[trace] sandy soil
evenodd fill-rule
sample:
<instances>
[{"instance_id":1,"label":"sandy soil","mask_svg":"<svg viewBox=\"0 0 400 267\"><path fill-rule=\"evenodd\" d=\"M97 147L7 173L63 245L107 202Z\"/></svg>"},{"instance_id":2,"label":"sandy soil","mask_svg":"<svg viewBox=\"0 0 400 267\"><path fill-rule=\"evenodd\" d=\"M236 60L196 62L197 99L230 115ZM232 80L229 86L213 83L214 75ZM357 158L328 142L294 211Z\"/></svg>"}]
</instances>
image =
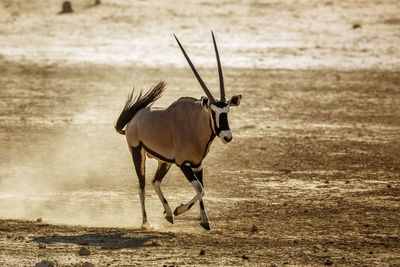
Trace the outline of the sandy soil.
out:
<instances>
[{"instance_id":1,"label":"sandy soil","mask_svg":"<svg viewBox=\"0 0 400 267\"><path fill-rule=\"evenodd\" d=\"M357 265L400 266L400 115L399 22L396 1L383 1L379 4L362 1L347 3L299 1L261 2L231 1L216 5L206 1L196 4L196 10L171 1L160 3L139 0L130 6L123 1L107 1L93 8L90 1L73 4L76 12L70 15L58 15L60 1L50 1L43 7L32 1L3 1L0 5L0 141L0 266L31 266L44 259L56 261L59 266L77 266L88 260L97 266L168 265L247 265L251 266L292 265ZM163 218L161 203L151 187L150 178L155 169L155 161L147 161L147 208L152 231L140 230L140 206L133 166L124 138L113 131L113 124L132 85L146 89L160 80L168 81L167 91L156 105L166 106L182 95L199 97L203 94L171 37L172 32L179 33L209 86L217 93L218 82L210 37L206 27L218 32L228 96L243 93L242 105L229 113L234 139L228 146L216 139L205 162L205 203L211 223L211 232L200 228L198 207L176 218L173 226ZM190 199L195 192L178 169L174 166L163 181L163 190L172 208ZM89 248L91 255L81 257L78 252L81 247ZM352 29L357 22L362 28Z\"/></svg>"}]
</instances>

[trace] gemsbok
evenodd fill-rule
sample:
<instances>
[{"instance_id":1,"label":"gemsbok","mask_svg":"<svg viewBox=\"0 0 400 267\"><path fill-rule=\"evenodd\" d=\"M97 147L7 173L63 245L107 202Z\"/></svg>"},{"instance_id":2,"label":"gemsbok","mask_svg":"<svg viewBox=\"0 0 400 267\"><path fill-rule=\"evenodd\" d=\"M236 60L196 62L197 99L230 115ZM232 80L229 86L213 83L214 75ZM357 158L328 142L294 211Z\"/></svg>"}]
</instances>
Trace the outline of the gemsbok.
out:
<instances>
[{"instance_id":1,"label":"gemsbok","mask_svg":"<svg viewBox=\"0 0 400 267\"><path fill-rule=\"evenodd\" d=\"M165 109L154 109L150 108L153 103L160 98L166 86L165 82L160 82L145 94L140 93L137 97L133 98L133 90L129 95L124 107L115 125L116 131L126 137L139 181L139 193L142 211L142 228L148 229L150 227L147 218L145 206L145 161L146 157L158 159L158 167L152 182L155 190L164 208L165 217L168 222L174 223L174 217L188 211L199 200L200 207L201 226L210 231L209 220L203 204L204 189L202 160L207 156L211 144L217 135L225 144L230 142L233 138L228 122L228 113L231 106L238 106L241 101L242 95L236 95L226 102L222 69L214 35L211 31L218 67L220 90L220 100L215 99L199 75L178 39L174 36L183 54L206 95L199 100L191 97L181 97ZM195 189L196 195L188 202L177 207L173 213L160 188L161 181L173 164L177 165Z\"/></svg>"}]
</instances>

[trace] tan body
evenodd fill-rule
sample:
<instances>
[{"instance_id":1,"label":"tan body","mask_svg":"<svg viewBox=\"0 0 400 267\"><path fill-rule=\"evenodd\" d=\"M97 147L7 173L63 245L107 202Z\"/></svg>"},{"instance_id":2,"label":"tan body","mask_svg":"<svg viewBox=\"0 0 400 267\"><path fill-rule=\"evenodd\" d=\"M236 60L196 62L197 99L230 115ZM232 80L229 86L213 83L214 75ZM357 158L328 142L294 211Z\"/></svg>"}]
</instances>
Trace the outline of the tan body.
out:
<instances>
[{"instance_id":1,"label":"tan body","mask_svg":"<svg viewBox=\"0 0 400 267\"><path fill-rule=\"evenodd\" d=\"M210 116L207 110L203 108L199 100L189 97L182 97L165 109L149 108L141 109L126 126L126 137L129 146L136 147L142 144L148 156L157 158L162 161L170 163L174 163L179 166L188 161L193 166L199 166L208 152L210 144L213 138L213 133L210 124Z\"/></svg>"},{"instance_id":2,"label":"tan body","mask_svg":"<svg viewBox=\"0 0 400 267\"><path fill-rule=\"evenodd\" d=\"M225 145L232 141L233 136L228 123L228 113L231 106L239 106L242 95L233 96L230 100L226 100L221 66L218 51L213 32L212 34L218 67L221 100L217 101L205 85L183 48L178 39L174 36L180 48L193 72L207 96L199 100L189 97L182 97L165 109L150 108L152 104L160 98L165 88L165 82L160 82L144 95L140 94L133 99L133 92L129 95L124 107L115 125L115 129L118 133L126 135L127 142L130 150L139 182L139 193L142 210L142 228L149 228L145 206L145 165L146 156L158 159L158 167L152 182L155 190L164 208L165 217L170 223L174 223L173 217L188 211L198 200L200 205L200 224L205 230L210 230L208 217L204 207L203 198L204 194L203 173L202 162L208 153L210 145L217 135ZM188 202L177 207L173 213L160 188L161 181L170 168L172 164L176 164L196 191L196 195Z\"/></svg>"}]
</instances>

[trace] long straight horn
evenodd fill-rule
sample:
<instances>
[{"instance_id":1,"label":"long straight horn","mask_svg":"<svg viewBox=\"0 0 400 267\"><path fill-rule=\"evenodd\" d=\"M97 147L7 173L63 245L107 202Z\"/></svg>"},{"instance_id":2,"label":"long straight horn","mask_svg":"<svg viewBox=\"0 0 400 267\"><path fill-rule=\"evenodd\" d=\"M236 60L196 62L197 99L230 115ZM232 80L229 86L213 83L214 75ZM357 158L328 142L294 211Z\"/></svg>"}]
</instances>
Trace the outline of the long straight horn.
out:
<instances>
[{"instance_id":1,"label":"long straight horn","mask_svg":"<svg viewBox=\"0 0 400 267\"><path fill-rule=\"evenodd\" d=\"M211 104L212 103L216 102L214 97L212 95L203 81L195 68L192 63L178 39L174 33L174 36L180 48L188 63L197 79L207 96L210 100Z\"/></svg>"},{"instance_id":2,"label":"long straight horn","mask_svg":"<svg viewBox=\"0 0 400 267\"><path fill-rule=\"evenodd\" d=\"M220 97L222 102L225 102L226 101L225 96L225 92L223 76L218 50L213 32L211 30L214 45L217 62L218 68L219 77L220 91Z\"/></svg>"}]
</instances>

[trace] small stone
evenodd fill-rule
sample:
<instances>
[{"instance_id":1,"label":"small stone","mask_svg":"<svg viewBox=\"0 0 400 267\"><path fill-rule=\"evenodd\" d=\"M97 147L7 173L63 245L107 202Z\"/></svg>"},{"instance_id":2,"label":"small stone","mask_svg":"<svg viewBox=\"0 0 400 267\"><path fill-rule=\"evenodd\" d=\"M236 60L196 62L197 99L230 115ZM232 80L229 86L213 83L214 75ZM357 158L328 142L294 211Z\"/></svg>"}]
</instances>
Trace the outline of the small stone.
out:
<instances>
[{"instance_id":1,"label":"small stone","mask_svg":"<svg viewBox=\"0 0 400 267\"><path fill-rule=\"evenodd\" d=\"M64 1L62 5L62 12L61 10L60 14L71 13L73 12L72 6L70 2L68 1Z\"/></svg>"},{"instance_id":2,"label":"small stone","mask_svg":"<svg viewBox=\"0 0 400 267\"><path fill-rule=\"evenodd\" d=\"M283 206L288 206L289 203L287 202L283 202Z\"/></svg>"},{"instance_id":3,"label":"small stone","mask_svg":"<svg viewBox=\"0 0 400 267\"><path fill-rule=\"evenodd\" d=\"M45 249L46 247L46 245L41 243L38 244L39 249Z\"/></svg>"},{"instance_id":4,"label":"small stone","mask_svg":"<svg viewBox=\"0 0 400 267\"><path fill-rule=\"evenodd\" d=\"M35 264L35 267L55 267L55 262L54 262L50 260L42 260L42 261Z\"/></svg>"},{"instance_id":5,"label":"small stone","mask_svg":"<svg viewBox=\"0 0 400 267\"><path fill-rule=\"evenodd\" d=\"M153 241L149 244L152 246L160 246L160 245L157 241Z\"/></svg>"},{"instance_id":6,"label":"small stone","mask_svg":"<svg viewBox=\"0 0 400 267\"><path fill-rule=\"evenodd\" d=\"M324 264L327 265L331 265L334 263L332 261L328 259L329 260L326 260Z\"/></svg>"},{"instance_id":7,"label":"small stone","mask_svg":"<svg viewBox=\"0 0 400 267\"><path fill-rule=\"evenodd\" d=\"M353 29L356 29L361 28L361 24L353 24Z\"/></svg>"},{"instance_id":8,"label":"small stone","mask_svg":"<svg viewBox=\"0 0 400 267\"><path fill-rule=\"evenodd\" d=\"M42 222L44 220L42 218L38 218L37 217L36 222Z\"/></svg>"},{"instance_id":9,"label":"small stone","mask_svg":"<svg viewBox=\"0 0 400 267\"><path fill-rule=\"evenodd\" d=\"M258 227L254 224L251 228L251 232L258 232L259 231Z\"/></svg>"},{"instance_id":10,"label":"small stone","mask_svg":"<svg viewBox=\"0 0 400 267\"><path fill-rule=\"evenodd\" d=\"M81 247L78 253L80 254L78 255L85 256L90 255L91 253L91 252L88 248L82 247Z\"/></svg>"},{"instance_id":11,"label":"small stone","mask_svg":"<svg viewBox=\"0 0 400 267\"><path fill-rule=\"evenodd\" d=\"M390 184L385 185L388 187L386 188L392 188L392 185Z\"/></svg>"},{"instance_id":12,"label":"small stone","mask_svg":"<svg viewBox=\"0 0 400 267\"><path fill-rule=\"evenodd\" d=\"M373 251L371 251L368 253L372 255L373 253Z\"/></svg>"},{"instance_id":13,"label":"small stone","mask_svg":"<svg viewBox=\"0 0 400 267\"><path fill-rule=\"evenodd\" d=\"M82 267L94 267L96 266L92 263L88 261L87 261L83 263Z\"/></svg>"},{"instance_id":14,"label":"small stone","mask_svg":"<svg viewBox=\"0 0 400 267\"><path fill-rule=\"evenodd\" d=\"M244 255L242 257L243 260L248 260L250 258L248 256Z\"/></svg>"},{"instance_id":15,"label":"small stone","mask_svg":"<svg viewBox=\"0 0 400 267\"><path fill-rule=\"evenodd\" d=\"M205 252L202 248L199 253L199 255L205 255Z\"/></svg>"}]
</instances>

